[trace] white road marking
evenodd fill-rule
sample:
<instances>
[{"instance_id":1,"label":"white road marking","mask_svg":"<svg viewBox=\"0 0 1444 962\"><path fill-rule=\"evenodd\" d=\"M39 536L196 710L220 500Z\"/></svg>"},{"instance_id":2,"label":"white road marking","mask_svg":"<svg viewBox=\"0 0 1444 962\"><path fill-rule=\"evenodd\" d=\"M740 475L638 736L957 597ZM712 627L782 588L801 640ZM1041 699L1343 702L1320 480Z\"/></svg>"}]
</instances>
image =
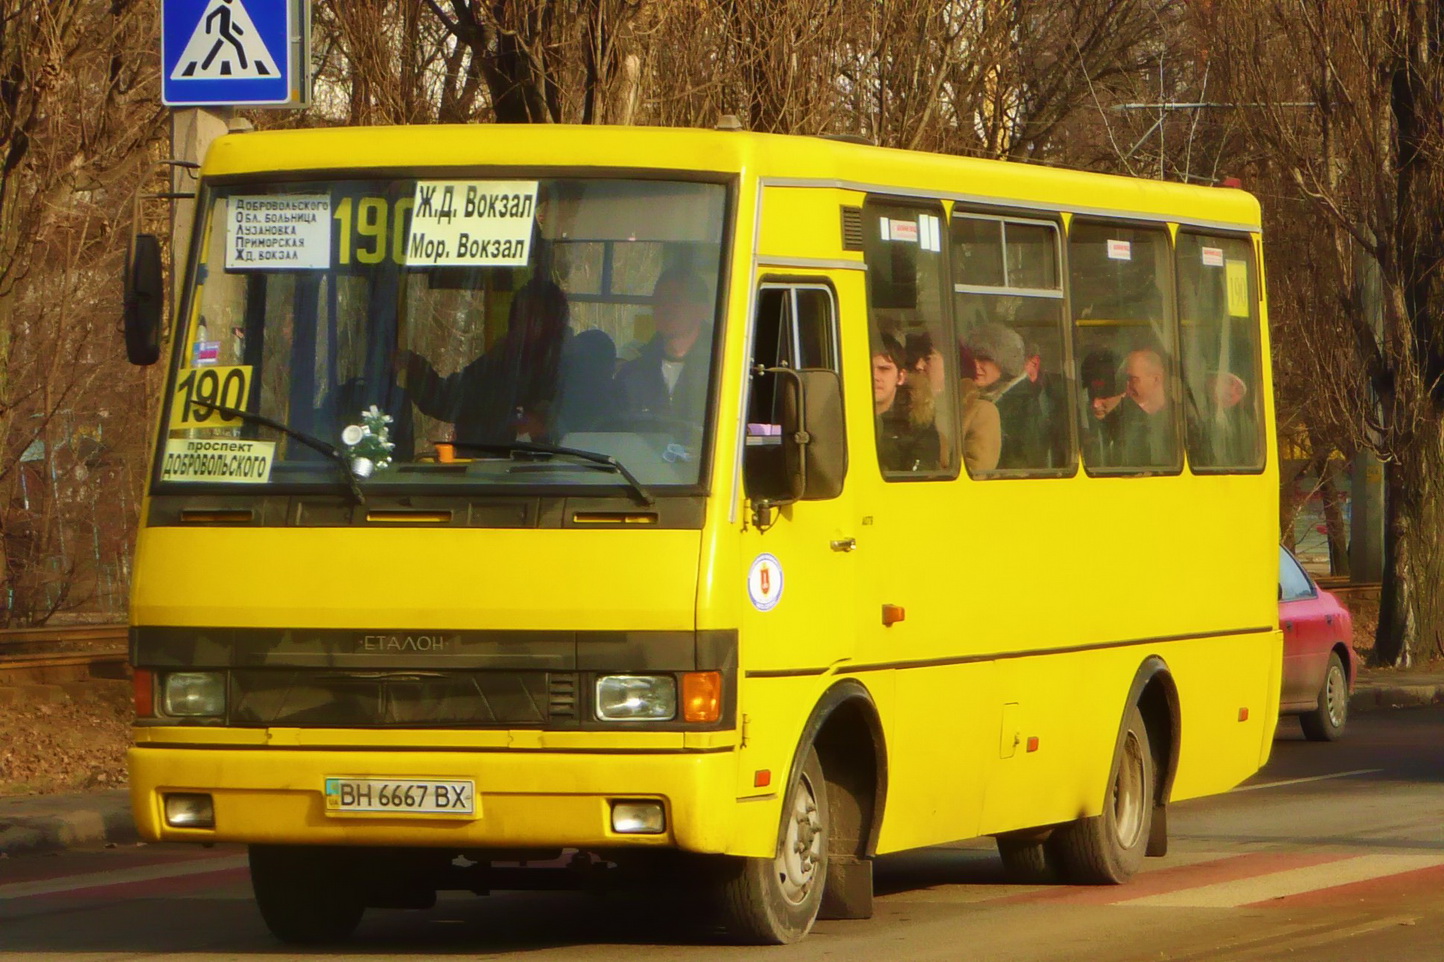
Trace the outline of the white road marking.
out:
<instances>
[{"instance_id":1,"label":"white road marking","mask_svg":"<svg viewBox=\"0 0 1444 962\"><path fill-rule=\"evenodd\" d=\"M56 894L110 885L144 882L162 879L203 874L246 867L248 858L244 855L201 859L129 869L75 875L51 880L4 884L0 884L0 900Z\"/></svg>"},{"instance_id":2,"label":"white road marking","mask_svg":"<svg viewBox=\"0 0 1444 962\"><path fill-rule=\"evenodd\" d=\"M1444 865L1444 853L1429 854L1375 854L1342 859L1338 861L1198 887L1119 901L1117 905L1193 908L1231 908L1436 866Z\"/></svg>"},{"instance_id":3,"label":"white road marking","mask_svg":"<svg viewBox=\"0 0 1444 962\"><path fill-rule=\"evenodd\" d=\"M1245 792L1336 779L1381 772L1384 769L1364 769L1318 776L1308 777L1244 786L1233 789L1231 793Z\"/></svg>"}]
</instances>

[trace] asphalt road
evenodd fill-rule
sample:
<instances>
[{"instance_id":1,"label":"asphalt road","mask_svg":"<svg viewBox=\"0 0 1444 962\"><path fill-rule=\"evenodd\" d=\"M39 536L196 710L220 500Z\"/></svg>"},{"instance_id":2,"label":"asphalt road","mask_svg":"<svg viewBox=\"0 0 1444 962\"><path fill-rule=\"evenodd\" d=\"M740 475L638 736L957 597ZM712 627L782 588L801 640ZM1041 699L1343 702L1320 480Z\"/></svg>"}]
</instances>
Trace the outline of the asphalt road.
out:
<instances>
[{"instance_id":1,"label":"asphalt road","mask_svg":"<svg viewBox=\"0 0 1444 962\"><path fill-rule=\"evenodd\" d=\"M1230 795L1176 805L1170 814L1172 851L1125 887L1006 886L990 842L985 841L879 859L877 915L868 922L821 922L807 941L771 950L720 946L671 927L654 906L639 898L599 898L570 892L447 897L427 912L370 912L346 952L294 952L271 940L251 903L243 851L151 846L8 859L0 863L0 956L7 960L232 960L250 957L384 960L446 957L585 960L706 959L763 955L770 959L1142 962L1263 962L1291 958L1320 962L1444 960L1444 707L1356 715L1347 741L1332 745L1307 744L1285 720L1269 767L1255 779Z\"/></svg>"}]
</instances>

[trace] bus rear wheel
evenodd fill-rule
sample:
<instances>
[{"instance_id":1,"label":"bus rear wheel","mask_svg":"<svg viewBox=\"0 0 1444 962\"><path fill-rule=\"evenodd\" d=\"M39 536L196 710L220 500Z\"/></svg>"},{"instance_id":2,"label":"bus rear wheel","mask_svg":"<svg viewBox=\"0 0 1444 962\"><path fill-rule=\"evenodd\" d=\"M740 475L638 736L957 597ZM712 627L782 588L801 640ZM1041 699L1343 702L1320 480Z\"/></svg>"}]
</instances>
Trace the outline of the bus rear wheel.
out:
<instances>
[{"instance_id":1,"label":"bus rear wheel","mask_svg":"<svg viewBox=\"0 0 1444 962\"><path fill-rule=\"evenodd\" d=\"M1080 884L1122 884L1139 869L1146 851L1151 827L1156 780L1148 732L1137 706L1130 706L1124 717L1123 729L1113 761L1103 810L1099 815L1079 819L1059 829L1049 841L1050 849L1057 854L1066 880Z\"/></svg>"},{"instance_id":2,"label":"bus rear wheel","mask_svg":"<svg viewBox=\"0 0 1444 962\"><path fill-rule=\"evenodd\" d=\"M365 908L363 897L354 884L354 873L347 872L337 850L320 847L253 845L249 849L249 863L254 895L263 919L274 936L286 943L309 945L338 942L350 936L359 923Z\"/></svg>"},{"instance_id":3,"label":"bus rear wheel","mask_svg":"<svg viewBox=\"0 0 1444 962\"><path fill-rule=\"evenodd\" d=\"M827 877L828 859L829 810L823 771L815 750L810 747L804 764L788 790L776 857L732 859L717 891L724 927L732 938L744 944L788 944L802 939L810 930L818 914Z\"/></svg>"},{"instance_id":4,"label":"bus rear wheel","mask_svg":"<svg viewBox=\"0 0 1444 962\"><path fill-rule=\"evenodd\" d=\"M1006 881L1011 884L1028 885L1038 885L1056 882L1059 876L1057 861L1050 840L1041 837L1035 832L1017 832L1000 835L995 838Z\"/></svg>"}]
</instances>

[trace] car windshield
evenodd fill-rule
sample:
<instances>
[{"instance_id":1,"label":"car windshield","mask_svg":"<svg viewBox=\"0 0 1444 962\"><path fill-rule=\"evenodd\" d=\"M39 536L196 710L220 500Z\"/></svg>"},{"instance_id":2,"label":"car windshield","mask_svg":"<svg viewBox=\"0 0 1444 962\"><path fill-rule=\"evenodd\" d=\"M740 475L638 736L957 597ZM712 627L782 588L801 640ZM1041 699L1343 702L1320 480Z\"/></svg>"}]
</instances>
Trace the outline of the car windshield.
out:
<instances>
[{"instance_id":1,"label":"car windshield","mask_svg":"<svg viewBox=\"0 0 1444 962\"><path fill-rule=\"evenodd\" d=\"M727 197L724 185L631 179L447 178L348 180L232 185L210 190L197 267L171 387L158 481L164 485L336 486L348 463L362 485L569 486L695 486L702 477ZM629 470L636 481L618 475L607 456Z\"/></svg>"}]
</instances>

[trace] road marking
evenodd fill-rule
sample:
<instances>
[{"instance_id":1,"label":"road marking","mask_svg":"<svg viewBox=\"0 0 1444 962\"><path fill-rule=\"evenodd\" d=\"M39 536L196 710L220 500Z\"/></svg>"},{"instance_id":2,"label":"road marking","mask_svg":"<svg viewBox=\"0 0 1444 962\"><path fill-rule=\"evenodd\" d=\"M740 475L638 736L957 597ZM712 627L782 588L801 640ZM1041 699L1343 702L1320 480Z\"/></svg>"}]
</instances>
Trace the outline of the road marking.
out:
<instances>
[{"instance_id":1,"label":"road marking","mask_svg":"<svg viewBox=\"0 0 1444 962\"><path fill-rule=\"evenodd\" d=\"M1235 793L1282 787L1294 785L1382 772L1384 769L1364 769L1318 776L1308 777L1243 786L1234 789L1229 793Z\"/></svg>"},{"instance_id":2,"label":"road marking","mask_svg":"<svg viewBox=\"0 0 1444 962\"><path fill-rule=\"evenodd\" d=\"M1116 905L1191 908L1233 908L1397 874L1444 865L1444 853L1430 854L1380 854L1351 857L1319 865L1288 870L1242 879L1117 901Z\"/></svg>"},{"instance_id":3,"label":"road marking","mask_svg":"<svg viewBox=\"0 0 1444 962\"><path fill-rule=\"evenodd\" d=\"M192 875L200 875L245 868L248 863L247 856L241 855L192 860L184 862L78 875L51 880L5 884L0 884L0 900L67 893L125 884L131 884Z\"/></svg>"}]
</instances>

